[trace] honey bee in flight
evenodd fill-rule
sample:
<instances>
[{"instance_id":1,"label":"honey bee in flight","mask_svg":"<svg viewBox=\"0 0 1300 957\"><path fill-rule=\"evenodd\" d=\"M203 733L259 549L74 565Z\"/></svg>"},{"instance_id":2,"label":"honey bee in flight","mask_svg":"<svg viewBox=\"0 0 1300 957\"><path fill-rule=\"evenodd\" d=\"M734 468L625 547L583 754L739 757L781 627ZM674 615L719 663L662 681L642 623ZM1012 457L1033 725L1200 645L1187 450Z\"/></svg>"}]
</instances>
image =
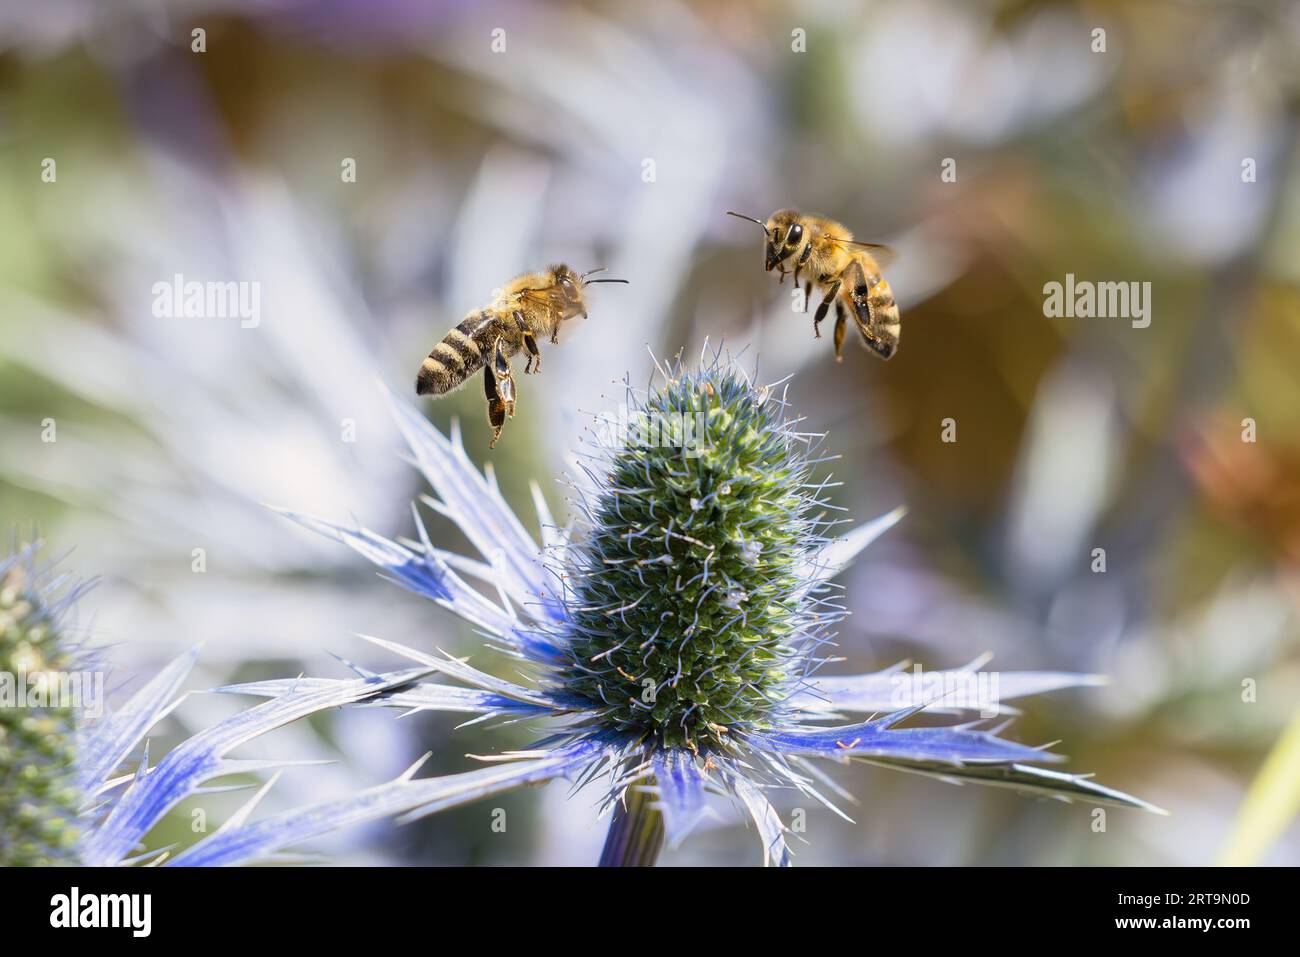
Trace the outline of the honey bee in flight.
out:
<instances>
[{"instance_id":1,"label":"honey bee in flight","mask_svg":"<svg viewBox=\"0 0 1300 957\"><path fill-rule=\"evenodd\" d=\"M892 258L892 250L885 246L855 241L847 228L833 220L788 209L774 212L766 222L732 211L726 214L759 224L766 234L765 270L778 269L782 284L787 272L792 271L796 287L803 272L807 274L803 307L806 312L814 283L825 292L813 319L815 337L821 338L820 325L833 301L836 308L836 323L833 336L836 361L842 361L842 348L848 316L852 317L865 345L887 361L897 350L900 328L899 311L888 283L883 277L876 257Z\"/></svg>"},{"instance_id":2,"label":"honey bee in flight","mask_svg":"<svg viewBox=\"0 0 1300 957\"><path fill-rule=\"evenodd\" d=\"M443 395L457 389L482 367L489 422L494 431L489 448L494 448L507 418L514 416L517 394L509 359L522 349L528 351L525 374L540 372L539 339L546 338L555 345L561 324L577 316L587 317L587 307L583 290L586 285L602 282L624 283L628 280L587 278L605 270L595 269L581 275L565 264L551 266L545 271L520 275L507 284L487 307L470 313L437 344L424 360L417 375L416 392L420 395Z\"/></svg>"}]
</instances>

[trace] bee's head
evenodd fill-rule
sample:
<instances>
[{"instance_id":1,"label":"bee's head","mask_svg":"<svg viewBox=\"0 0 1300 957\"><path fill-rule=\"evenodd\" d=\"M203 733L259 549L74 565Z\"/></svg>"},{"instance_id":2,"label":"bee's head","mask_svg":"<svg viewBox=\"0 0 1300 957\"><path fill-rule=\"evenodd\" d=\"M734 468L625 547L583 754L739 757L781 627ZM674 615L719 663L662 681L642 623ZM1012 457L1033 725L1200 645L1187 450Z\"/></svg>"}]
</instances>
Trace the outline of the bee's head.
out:
<instances>
[{"instance_id":1,"label":"bee's head","mask_svg":"<svg viewBox=\"0 0 1300 957\"><path fill-rule=\"evenodd\" d=\"M765 269L770 271L794 254L801 246L804 236L804 229L801 223L802 216L797 210L786 209L775 212L764 222L752 217L729 211L728 214L756 223L764 229L766 237L765 246Z\"/></svg>"},{"instance_id":2,"label":"bee's head","mask_svg":"<svg viewBox=\"0 0 1300 957\"><path fill-rule=\"evenodd\" d=\"M804 238L804 228L801 222L802 216L798 211L790 209L776 211L766 222L767 236L765 269L771 271L801 248Z\"/></svg>"},{"instance_id":3,"label":"bee's head","mask_svg":"<svg viewBox=\"0 0 1300 957\"><path fill-rule=\"evenodd\" d=\"M550 270L553 284L552 294L556 297L560 305L561 317L566 320L580 315L585 318L587 314L584 287L590 283L605 282L627 283L627 280L607 279L592 279L588 277L604 271L603 267L580 274L565 264L554 265Z\"/></svg>"},{"instance_id":4,"label":"bee's head","mask_svg":"<svg viewBox=\"0 0 1300 957\"><path fill-rule=\"evenodd\" d=\"M570 267L564 264L558 264L550 268L552 287L551 293L559 305L562 319L567 319L586 314L585 298L583 293L581 276Z\"/></svg>"}]
</instances>

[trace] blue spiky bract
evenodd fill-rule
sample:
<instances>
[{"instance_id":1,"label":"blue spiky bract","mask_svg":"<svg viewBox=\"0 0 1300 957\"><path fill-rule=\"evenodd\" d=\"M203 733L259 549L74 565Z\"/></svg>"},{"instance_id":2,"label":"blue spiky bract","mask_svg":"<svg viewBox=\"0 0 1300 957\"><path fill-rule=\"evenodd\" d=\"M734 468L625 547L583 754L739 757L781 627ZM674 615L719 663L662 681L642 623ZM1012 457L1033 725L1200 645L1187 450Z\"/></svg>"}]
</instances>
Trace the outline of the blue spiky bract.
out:
<instances>
[{"instance_id":1,"label":"blue spiky bract","mask_svg":"<svg viewBox=\"0 0 1300 957\"><path fill-rule=\"evenodd\" d=\"M803 636L817 629L820 617L800 595L800 570L823 543L824 523L812 516L820 503L809 482L811 442L786 419L785 403L768 388L755 388L733 365L716 361L697 371L670 368L660 389L642 395L629 390L629 422L644 426L605 444L599 494L583 508L586 533L569 574L573 596L564 689L590 700L606 726L666 747L729 750L737 731L769 727L768 715L790 694L792 674L804 668Z\"/></svg>"},{"instance_id":2,"label":"blue spiky bract","mask_svg":"<svg viewBox=\"0 0 1300 957\"><path fill-rule=\"evenodd\" d=\"M75 581L35 562L35 543L0 560L0 866L61 865L108 866L164 862L171 850L140 851L149 832L180 800L205 791L209 779L270 769L300 762L233 758L227 755L238 746L303 717L384 694L428 675L431 669L419 667L320 686L294 683L269 696L272 700L209 725L176 746L150 768L148 734L173 707L196 658L195 649L172 660L115 709L102 709L103 652L87 645L72 625L71 612L92 582ZM424 792L405 775L395 782L256 822L246 823L269 783L220 828L183 851L173 862L185 864L231 864L272 857L283 847L350 824L392 814L426 801Z\"/></svg>"}]
</instances>

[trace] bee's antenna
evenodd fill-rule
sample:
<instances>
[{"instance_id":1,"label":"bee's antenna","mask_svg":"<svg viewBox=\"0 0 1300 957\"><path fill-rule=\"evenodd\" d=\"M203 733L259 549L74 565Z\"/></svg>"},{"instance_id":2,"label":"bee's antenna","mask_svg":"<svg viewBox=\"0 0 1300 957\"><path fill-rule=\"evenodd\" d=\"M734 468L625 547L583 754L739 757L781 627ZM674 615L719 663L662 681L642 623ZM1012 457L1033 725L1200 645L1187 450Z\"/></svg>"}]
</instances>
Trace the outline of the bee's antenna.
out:
<instances>
[{"instance_id":1,"label":"bee's antenna","mask_svg":"<svg viewBox=\"0 0 1300 957\"><path fill-rule=\"evenodd\" d=\"M767 227L764 222L752 217L732 211L726 211L726 214L738 218L752 222L759 225L767 232Z\"/></svg>"},{"instance_id":2,"label":"bee's antenna","mask_svg":"<svg viewBox=\"0 0 1300 957\"><path fill-rule=\"evenodd\" d=\"M580 275L580 279L585 280L589 276L606 271L608 267L599 267L588 271Z\"/></svg>"},{"instance_id":3,"label":"bee's antenna","mask_svg":"<svg viewBox=\"0 0 1300 957\"><path fill-rule=\"evenodd\" d=\"M592 280L587 280L582 284L584 285L596 283L614 283L629 284L629 281L624 279L594 279Z\"/></svg>"}]
</instances>

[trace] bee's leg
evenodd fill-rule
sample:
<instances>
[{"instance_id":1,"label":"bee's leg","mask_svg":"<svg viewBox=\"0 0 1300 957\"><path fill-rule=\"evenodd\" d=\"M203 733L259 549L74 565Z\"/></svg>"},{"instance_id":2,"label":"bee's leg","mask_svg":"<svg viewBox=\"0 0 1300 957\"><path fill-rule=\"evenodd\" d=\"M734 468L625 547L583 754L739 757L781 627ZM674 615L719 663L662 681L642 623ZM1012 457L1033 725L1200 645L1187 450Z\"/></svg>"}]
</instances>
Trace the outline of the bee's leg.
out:
<instances>
[{"instance_id":1,"label":"bee's leg","mask_svg":"<svg viewBox=\"0 0 1300 957\"><path fill-rule=\"evenodd\" d=\"M837 279L830 284L830 285L814 317L814 330L816 338L820 338L819 326L827 314L831 302L835 300L841 286L841 280Z\"/></svg>"},{"instance_id":2,"label":"bee's leg","mask_svg":"<svg viewBox=\"0 0 1300 957\"><path fill-rule=\"evenodd\" d=\"M807 313L813 286L812 280L808 280L805 284L803 306L803 312Z\"/></svg>"},{"instance_id":3,"label":"bee's leg","mask_svg":"<svg viewBox=\"0 0 1300 957\"><path fill-rule=\"evenodd\" d=\"M892 328L887 328L881 323L875 323L872 331L863 330L864 343L884 359L890 359L897 350L898 342L898 329L896 325Z\"/></svg>"},{"instance_id":4,"label":"bee's leg","mask_svg":"<svg viewBox=\"0 0 1300 957\"><path fill-rule=\"evenodd\" d=\"M843 362L842 348L847 326L847 313L842 300L836 300L836 321L833 338L836 362Z\"/></svg>"},{"instance_id":5,"label":"bee's leg","mask_svg":"<svg viewBox=\"0 0 1300 957\"><path fill-rule=\"evenodd\" d=\"M803 248L798 259L794 270L793 281L797 285L799 281L800 271L809 258L812 250L812 244L810 240ZM807 301L807 297L810 293L811 282L809 282L805 298L805 306Z\"/></svg>"},{"instance_id":6,"label":"bee's leg","mask_svg":"<svg viewBox=\"0 0 1300 957\"><path fill-rule=\"evenodd\" d=\"M493 367L493 362L484 363L483 375L485 395L487 402L487 411L489 424L493 429L493 436L490 443L490 448L494 447L504 423L504 406L499 397Z\"/></svg>"},{"instance_id":7,"label":"bee's leg","mask_svg":"<svg viewBox=\"0 0 1300 957\"><path fill-rule=\"evenodd\" d=\"M513 317L523 337L523 341L528 353L528 357L525 367L525 374L534 374L540 372L540 352L535 338L525 322L521 313L516 311Z\"/></svg>"},{"instance_id":8,"label":"bee's leg","mask_svg":"<svg viewBox=\"0 0 1300 957\"><path fill-rule=\"evenodd\" d=\"M536 374L540 372L540 352L536 340L530 332L524 335L524 343L528 353L528 358L526 362L525 372L529 373L531 367L531 374Z\"/></svg>"},{"instance_id":9,"label":"bee's leg","mask_svg":"<svg viewBox=\"0 0 1300 957\"><path fill-rule=\"evenodd\" d=\"M513 378L508 359L504 351L503 338L499 336L496 341L492 360L484 365L485 394L488 402L488 420L493 429L493 435L488 448L494 448L503 428L506 418L514 416L516 397Z\"/></svg>"},{"instance_id":10,"label":"bee's leg","mask_svg":"<svg viewBox=\"0 0 1300 957\"><path fill-rule=\"evenodd\" d=\"M897 308L887 309L887 304L892 304L892 298L873 300L870 285L858 266L851 295L855 320L865 344L884 359L890 359L898 347Z\"/></svg>"}]
</instances>

